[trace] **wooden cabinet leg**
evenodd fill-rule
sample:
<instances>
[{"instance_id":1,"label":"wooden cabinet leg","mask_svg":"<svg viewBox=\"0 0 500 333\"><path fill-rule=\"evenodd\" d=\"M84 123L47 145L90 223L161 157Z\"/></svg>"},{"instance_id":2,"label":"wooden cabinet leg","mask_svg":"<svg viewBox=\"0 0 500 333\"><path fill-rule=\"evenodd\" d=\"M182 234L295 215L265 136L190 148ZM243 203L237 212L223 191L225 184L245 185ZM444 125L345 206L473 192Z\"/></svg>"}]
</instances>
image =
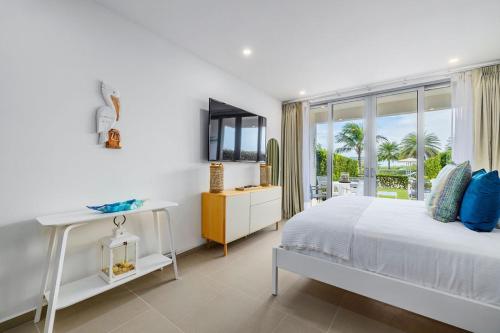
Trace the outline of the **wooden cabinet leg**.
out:
<instances>
[{"instance_id":1,"label":"wooden cabinet leg","mask_svg":"<svg viewBox=\"0 0 500 333\"><path fill-rule=\"evenodd\" d=\"M224 256L227 256L228 253L227 244L224 244Z\"/></svg>"},{"instance_id":2,"label":"wooden cabinet leg","mask_svg":"<svg viewBox=\"0 0 500 333\"><path fill-rule=\"evenodd\" d=\"M278 230L279 226L279 222L276 222L275 225L275 230Z\"/></svg>"}]
</instances>

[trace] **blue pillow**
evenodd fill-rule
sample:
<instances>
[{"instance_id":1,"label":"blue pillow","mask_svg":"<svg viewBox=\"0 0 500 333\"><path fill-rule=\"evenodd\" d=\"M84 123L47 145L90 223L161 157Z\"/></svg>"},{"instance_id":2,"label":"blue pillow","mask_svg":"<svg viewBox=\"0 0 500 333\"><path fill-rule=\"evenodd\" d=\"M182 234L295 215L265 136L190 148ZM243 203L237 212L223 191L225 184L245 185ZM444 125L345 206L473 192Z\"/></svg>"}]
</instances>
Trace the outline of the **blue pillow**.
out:
<instances>
[{"instance_id":1,"label":"blue pillow","mask_svg":"<svg viewBox=\"0 0 500 333\"><path fill-rule=\"evenodd\" d=\"M463 224L468 228L472 230L489 232L493 230L497 224L500 217L500 180L498 175L498 171L493 171L488 173L483 169L473 173L472 178L464 195L460 211L460 218Z\"/></svg>"}]
</instances>

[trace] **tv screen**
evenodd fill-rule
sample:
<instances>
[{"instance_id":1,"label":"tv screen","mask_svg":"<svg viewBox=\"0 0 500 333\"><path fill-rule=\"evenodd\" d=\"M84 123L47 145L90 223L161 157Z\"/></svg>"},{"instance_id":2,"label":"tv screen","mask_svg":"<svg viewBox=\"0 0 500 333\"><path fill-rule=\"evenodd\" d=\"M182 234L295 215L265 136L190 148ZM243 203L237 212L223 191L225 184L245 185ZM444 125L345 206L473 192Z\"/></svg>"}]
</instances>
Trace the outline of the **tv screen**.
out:
<instances>
[{"instance_id":1,"label":"tv screen","mask_svg":"<svg viewBox=\"0 0 500 333\"><path fill-rule=\"evenodd\" d=\"M265 161L266 129L266 118L246 111L228 104L220 102L214 99L209 99L209 128L208 161L243 161L254 162Z\"/></svg>"}]
</instances>

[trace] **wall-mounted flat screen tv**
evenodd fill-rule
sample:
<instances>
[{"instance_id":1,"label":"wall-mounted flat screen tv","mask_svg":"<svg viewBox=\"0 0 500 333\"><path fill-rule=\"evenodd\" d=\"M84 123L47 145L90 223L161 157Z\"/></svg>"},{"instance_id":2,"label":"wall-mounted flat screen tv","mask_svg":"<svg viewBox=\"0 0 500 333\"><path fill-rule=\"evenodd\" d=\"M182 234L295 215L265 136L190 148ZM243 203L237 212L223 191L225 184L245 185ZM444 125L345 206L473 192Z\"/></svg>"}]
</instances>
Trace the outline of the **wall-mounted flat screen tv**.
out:
<instances>
[{"instance_id":1,"label":"wall-mounted flat screen tv","mask_svg":"<svg viewBox=\"0 0 500 333\"><path fill-rule=\"evenodd\" d=\"M209 99L209 120L208 161L239 161L256 162L265 161L266 143L266 118L246 111L214 99Z\"/></svg>"}]
</instances>

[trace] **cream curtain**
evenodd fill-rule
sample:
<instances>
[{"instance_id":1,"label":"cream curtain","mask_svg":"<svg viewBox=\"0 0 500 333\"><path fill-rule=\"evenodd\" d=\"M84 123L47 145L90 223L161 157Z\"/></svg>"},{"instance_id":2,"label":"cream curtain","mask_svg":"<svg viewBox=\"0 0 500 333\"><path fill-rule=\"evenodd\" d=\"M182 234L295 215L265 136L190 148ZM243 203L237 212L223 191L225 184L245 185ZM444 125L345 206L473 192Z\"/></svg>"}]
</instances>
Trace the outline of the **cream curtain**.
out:
<instances>
[{"instance_id":1,"label":"cream curtain","mask_svg":"<svg viewBox=\"0 0 500 333\"><path fill-rule=\"evenodd\" d=\"M302 158L302 166L303 182L304 200L305 204L311 200L309 188L310 188L310 155L309 157L310 149L310 144L309 123L310 105L308 101L303 101L302 104L303 137Z\"/></svg>"},{"instance_id":2,"label":"cream curtain","mask_svg":"<svg viewBox=\"0 0 500 333\"><path fill-rule=\"evenodd\" d=\"M484 168L488 170L498 170L500 167L500 88L500 65L494 65L473 70L472 80L473 82L474 110L474 153L473 168L476 169Z\"/></svg>"},{"instance_id":3,"label":"cream curtain","mask_svg":"<svg viewBox=\"0 0 500 333\"><path fill-rule=\"evenodd\" d=\"M282 175L283 197L283 203L282 207L283 213L283 218L289 218L303 210L304 206L303 194L302 165L303 124L302 104L301 102L284 104L282 108Z\"/></svg>"},{"instance_id":4,"label":"cream curtain","mask_svg":"<svg viewBox=\"0 0 500 333\"><path fill-rule=\"evenodd\" d=\"M472 71L467 71L454 74L451 77L451 99L453 119L453 123L452 160L458 164L467 161L473 161L473 114Z\"/></svg>"}]
</instances>

